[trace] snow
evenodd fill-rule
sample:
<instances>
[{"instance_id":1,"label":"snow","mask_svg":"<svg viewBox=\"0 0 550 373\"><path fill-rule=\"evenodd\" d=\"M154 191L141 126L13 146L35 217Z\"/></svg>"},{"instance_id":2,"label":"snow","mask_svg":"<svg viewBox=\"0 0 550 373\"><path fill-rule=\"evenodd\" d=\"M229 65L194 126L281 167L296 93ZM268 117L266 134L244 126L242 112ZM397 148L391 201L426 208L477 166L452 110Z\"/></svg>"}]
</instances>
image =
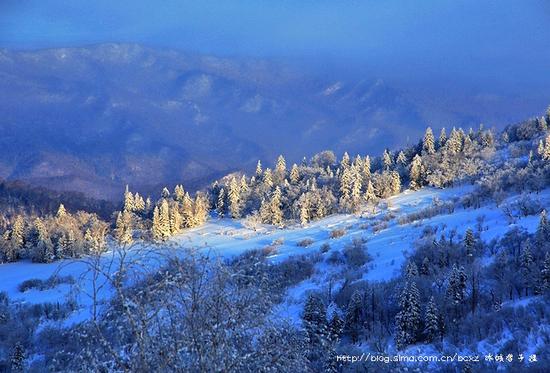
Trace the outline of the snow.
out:
<instances>
[{"instance_id":1,"label":"snow","mask_svg":"<svg viewBox=\"0 0 550 373\"><path fill-rule=\"evenodd\" d=\"M262 225L255 229L246 226L244 220L212 219L203 226L187 230L170 241L164 247L158 246L153 249L139 244L132 252L132 258L143 262L148 266L160 266L168 255L183 255L186 249L195 249L214 258L229 258L252 249L260 249L270 246L277 247L269 259L277 263L291 256L317 252L325 242L332 248L322 256L322 260L335 251L341 250L356 237L366 239L367 249L373 260L367 264L368 268L362 278L371 281L382 281L390 279L397 274L412 247L412 243L419 238L425 226L439 227L439 232L455 229L461 236L468 227L476 228L478 216L484 216L482 238L488 240L501 236L515 224L534 232L538 223L538 216L517 217L511 224L502 209L491 203L478 209L457 209L451 214L444 214L402 225L398 223L399 217L432 206L435 200L442 202L456 200L473 189L470 185L447 189L425 188L419 191L406 191L389 199L374 213L365 212L361 215L338 214L310 223L305 226L295 225L281 229L270 226ZM67 322L77 322L90 316L91 299L84 294L91 293L92 285L91 275L85 262L80 260L67 260L50 264L40 264L24 261L0 265L0 291L5 291L13 301L33 303L58 302L74 295L72 286L64 284L43 291L32 289L22 293L17 288L24 280L36 278L44 280L55 274L74 277L81 292L75 295L80 308ZM279 315L296 320L302 308L301 304L309 291L321 288L343 268L321 261L316 264L315 275L288 290L288 298L278 308ZM544 206L550 206L550 189L532 195ZM109 251L101 259L103 264L117 263L117 251ZM330 231L344 228L347 234L337 239L330 239ZM313 244L307 247L301 247L297 244L305 238L313 239ZM109 297L109 290L104 288L100 298L106 301ZM383 222L388 226L375 232L372 227ZM513 196L501 204L513 203L519 196Z\"/></svg>"}]
</instances>

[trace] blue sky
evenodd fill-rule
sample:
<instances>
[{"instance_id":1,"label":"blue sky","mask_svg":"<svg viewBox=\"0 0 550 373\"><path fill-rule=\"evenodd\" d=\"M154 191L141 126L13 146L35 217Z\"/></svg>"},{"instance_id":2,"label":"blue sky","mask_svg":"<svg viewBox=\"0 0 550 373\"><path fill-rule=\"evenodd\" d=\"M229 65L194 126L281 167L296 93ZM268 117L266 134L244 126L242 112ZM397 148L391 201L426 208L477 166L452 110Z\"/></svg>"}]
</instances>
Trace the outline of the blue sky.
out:
<instances>
[{"instance_id":1,"label":"blue sky","mask_svg":"<svg viewBox=\"0 0 550 373\"><path fill-rule=\"evenodd\" d=\"M0 0L0 47L19 48L34 48L78 45L102 42L134 42L182 49L195 52L234 56L294 58L358 70L367 68L378 73L409 77L417 75L421 79L431 76L463 76L472 80L480 79L497 84L540 83L546 79L550 58L550 1L540 0L368 0L360 1L288 0L270 1L263 0L201 1L171 0L154 1L136 0Z\"/></svg>"}]
</instances>

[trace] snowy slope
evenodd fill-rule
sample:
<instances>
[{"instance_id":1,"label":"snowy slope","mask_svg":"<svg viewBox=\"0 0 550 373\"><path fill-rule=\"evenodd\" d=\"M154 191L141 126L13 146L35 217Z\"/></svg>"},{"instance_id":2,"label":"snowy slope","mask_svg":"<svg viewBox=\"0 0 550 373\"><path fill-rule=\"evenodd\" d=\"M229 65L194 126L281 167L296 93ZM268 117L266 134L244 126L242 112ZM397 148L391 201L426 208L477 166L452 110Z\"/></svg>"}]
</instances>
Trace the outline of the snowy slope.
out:
<instances>
[{"instance_id":1,"label":"snowy slope","mask_svg":"<svg viewBox=\"0 0 550 373\"><path fill-rule=\"evenodd\" d=\"M421 234L426 225L439 227L439 233L456 228L460 235L468 228L478 224L478 216L484 216L482 239L487 240L500 236L512 226L501 208L491 204L475 209L457 209L451 214L437 215L431 218L400 225L399 218L432 206L436 200L442 202L455 200L472 190L471 185L442 190L426 188L416 192L406 191L385 201L374 214L366 212L361 215L335 215L311 223L303 227L298 225L280 229L269 226L261 226L256 229L245 227L244 222L225 219L213 219L203 226L188 230L176 237L163 247L146 247L140 244L132 252L133 258L151 266L159 266L168 255L183 255L186 249L194 249L214 257L231 257L252 249L258 249L274 245L276 249L270 258L276 263L290 256L316 252L325 242L332 248L324 255L325 258L334 251L341 250L356 237L365 238L369 254L373 257L363 278L372 281L386 280L393 277L401 267L412 244ZM28 262L0 264L0 291L4 291L15 301L35 303L62 301L72 295L82 309L74 315L73 322L89 316L90 298L85 295L91 291L92 282L85 263L78 260L66 260L61 262L49 264L39 264ZM308 291L325 287L329 278L337 277L338 268L319 261L314 276L289 290L286 302L279 307L279 314L296 320ZM77 281L75 285L62 284L44 291L34 289L21 293L17 287L27 279L46 279L55 274L73 276ZM530 231L536 230L539 216L518 217L513 223L525 227ZM550 189L533 196L543 206L550 206ZM117 252L106 252L101 259L104 264L117 263ZM330 232L335 229L345 229L347 234L337 239L330 239ZM296 244L307 237L314 241L309 247L301 247ZM520 196L514 196L500 205L512 204ZM107 300L110 292L105 288L100 297Z\"/></svg>"}]
</instances>

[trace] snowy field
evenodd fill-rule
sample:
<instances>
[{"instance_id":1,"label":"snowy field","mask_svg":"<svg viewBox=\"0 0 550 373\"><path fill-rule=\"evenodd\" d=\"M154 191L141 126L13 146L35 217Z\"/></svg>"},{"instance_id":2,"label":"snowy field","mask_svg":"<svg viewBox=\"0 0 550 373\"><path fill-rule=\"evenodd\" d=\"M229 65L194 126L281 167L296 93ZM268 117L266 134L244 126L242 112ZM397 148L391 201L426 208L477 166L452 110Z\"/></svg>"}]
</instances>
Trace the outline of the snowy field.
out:
<instances>
[{"instance_id":1,"label":"snowy field","mask_svg":"<svg viewBox=\"0 0 550 373\"><path fill-rule=\"evenodd\" d=\"M505 201L498 207L491 203L476 209L455 209L452 214L437 215L430 218L403 224L399 224L399 218L440 203L459 199L471 190L470 186L442 190L426 188L416 192L406 191L385 201L376 212L369 211L356 215L334 215L311 223L303 227L298 225L280 229L270 226L246 227L243 222L226 219L212 219L203 226L187 230L164 246L145 247L138 245L130 254L147 266L160 266L168 255L183 255L187 249L194 249L211 256L225 258L237 255L252 249L259 249L271 246L276 248L270 258L274 263L290 256L319 252L322 244L330 244L330 250L322 255L327 256L336 250L341 250L355 238L363 238L366 242L367 249L373 260L367 264L368 268L363 278L372 281L386 280L395 275L403 263L414 241L419 238L424 228L428 225L438 228L439 233L456 229L460 237L468 227L474 228L479 224L483 225L482 238L488 240L502 235L514 224L521 225L531 231L535 230L539 219L537 215L512 219L507 217L502 206L513 204L520 196L515 196ZM91 292L93 282L86 263L80 260L66 260L50 264L23 262L0 264L0 291L6 292L13 301L34 303L53 302L63 302L69 298L75 300L79 308L66 322L77 322L90 316ZM297 322L297 316L308 290L325 286L333 270L323 260L316 264L315 274L309 279L289 289L286 303L279 306L278 313ZM76 284L61 284L43 291L35 289L22 292L17 288L24 281L30 279L46 279L55 274L74 277ZM542 206L550 206L550 189L530 196ZM103 264L112 264L111 268L115 271L118 258L116 252L106 252L101 259ZM330 232L336 229L345 229L346 233L341 238L330 238ZM306 248L297 244L304 239L310 239L314 242ZM110 292L105 288L100 294L100 299L107 300Z\"/></svg>"}]
</instances>

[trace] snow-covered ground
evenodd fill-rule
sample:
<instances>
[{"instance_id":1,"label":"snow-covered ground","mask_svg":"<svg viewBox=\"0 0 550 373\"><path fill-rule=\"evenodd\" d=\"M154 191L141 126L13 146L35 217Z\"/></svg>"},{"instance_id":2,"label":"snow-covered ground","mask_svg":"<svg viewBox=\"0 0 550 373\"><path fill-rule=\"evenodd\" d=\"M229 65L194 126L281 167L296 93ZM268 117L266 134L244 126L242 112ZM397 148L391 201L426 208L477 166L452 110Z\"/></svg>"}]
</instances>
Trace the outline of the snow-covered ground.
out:
<instances>
[{"instance_id":1,"label":"snow-covered ground","mask_svg":"<svg viewBox=\"0 0 550 373\"><path fill-rule=\"evenodd\" d=\"M143 255L147 265L160 265L165 254L178 255L190 247L215 257L230 257L252 249L259 249L269 246L277 247L270 259L278 262L290 256L317 252L324 243L330 244L330 250L324 256L331 255L332 251L340 250L357 237L365 239L369 254L373 257L363 278L372 281L386 280L395 275L405 260L407 251L412 250L412 243L419 238L425 226L439 227L439 232L454 229L461 235L468 227L475 228L478 223L478 216L484 216L482 238L488 240L503 234L514 224L523 226L530 231L536 230L538 216L534 215L515 219L511 224L502 209L502 205L511 204L520 197L514 196L499 206L490 204L477 209L457 209L451 214L445 214L405 224L399 224L399 218L411 213L420 211L433 205L435 201L445 202L459 199L471 190L471 185L443 190L426 188L415 192L407 191L389 199L374 213L365 212L361 215L334 215L311 223L303 227L298 225L280 229L269 226L260 226L255 229L244 226L244 222L227 219L213 219L203 226L188 230L176 237L164 248L158 247L153 251L141 246L134 252L134 256ZM66 260L50 264L39 264L28 262L0 264L0 291L6 292L13 301L36 303L62 301L71 296L75 298L81 309L70 319L74 322L89 316L91 299L84 294L91 292L92 283L87 264L78 260ZM315 276L288 290L287 300L279 309L279 314L295 318L308 291L316 288L330 276L331 266L322 261L317 264ZM33 289L21 293L17 287L27 279L46 279L55 274L75 277L77 287L65 283L44 291ZM531 196L543 206L550 206L550 189ZM118 261L116 252L106 252L101 259L105 264ZM346 235L335 239L330 238L330 232L336 229L346 229ZM297 246L299 242L307 238L314 242L308 247ZM107 298L109 292L104 290L102 297Z\"/></svg>"}]
</instances>

